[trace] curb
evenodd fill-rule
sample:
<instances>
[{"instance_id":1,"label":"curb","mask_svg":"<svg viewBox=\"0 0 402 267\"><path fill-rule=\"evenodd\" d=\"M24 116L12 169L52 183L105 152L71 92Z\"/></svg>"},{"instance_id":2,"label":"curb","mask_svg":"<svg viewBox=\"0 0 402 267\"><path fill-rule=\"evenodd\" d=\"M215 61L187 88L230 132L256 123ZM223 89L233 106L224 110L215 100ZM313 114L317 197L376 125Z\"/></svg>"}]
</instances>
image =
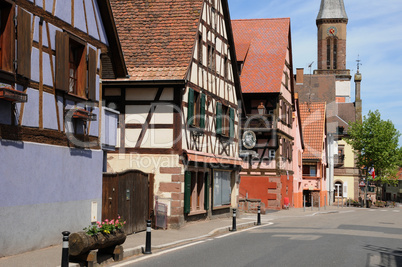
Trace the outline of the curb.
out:
<instances>
[{"instance_id":1,"label":"curb","mask_svg":"<svg viewBox=\"0 0 402 267\"><path fill-rule=\"evenodd\" d=\"M213 230L211 231L207 234L191 238L185 239L180 240L160 245L152 246L151 245L151 249L161 249L180 244L184 243L198 240L217 235L223 234L229 232L230 226L224 226L226 227L221 227ZM124 249L123 258L124 259L125 259L132 256L136 256L142 254L142 248L145 246L136 246L138 247ZM239 230L249 228L253 226L255 226L254 222L248 222L244 223L238 224L236 228Z\"/></svg>"}]
</instances>

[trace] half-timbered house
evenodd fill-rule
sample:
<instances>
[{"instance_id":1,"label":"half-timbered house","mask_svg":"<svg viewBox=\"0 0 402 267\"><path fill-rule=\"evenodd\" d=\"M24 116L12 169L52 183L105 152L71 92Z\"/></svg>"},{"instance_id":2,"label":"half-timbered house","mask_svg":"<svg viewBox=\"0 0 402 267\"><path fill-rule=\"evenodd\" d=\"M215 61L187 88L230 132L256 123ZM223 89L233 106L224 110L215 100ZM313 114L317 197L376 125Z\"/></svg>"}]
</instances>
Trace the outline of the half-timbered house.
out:
<instances>
[{"instance_id":1,"label":"half-timbered house","mask_svg":"<svg viewBox=\"0 0 402 267\"><path fill-rule=\"evenodd\" d=\"M113 142L110 136L101 136L102 129L112 134L116 131L117 122L113 123L116 113L110 110L104 110L101 105L101 57L110 58L110 69L116 76L125 77L126 70L108 1L85 0L81 1L59 0L0 0L1 19L0 28L0 187L0 257L61 243L61 231L78 231L101 217L103 147L113 148ZM108 121L107 125L102 128L101 120Z\"/></svg>"},{"instance_id":2,"label":"half-timbered house","mask_svg":"<svg viewBox=\"0 0 402 267\"><path fill-rule=\"evenodd\" d=\"M298 120L298 110L294 103L294 87L291 38L290 19L286 18L279 19L260 19L238 20L232 21L237 57L237 64L240 74L246 117L242 123L242 130L241 155L244 160L241 175L240 192L241 198L260 199L265 208L278 209L293 204L293 180L300 177L294 177L293 161L298 159L293 159L293 147L296 146L296 156L301 157L302 146L301 131L293 129L294 120ZM297 143L294 138L298 138Z\"/></svg>"},{"instance_id":3,"label":"half-timbered house","mask_svg":"<svg viewBox=\"0 0 402 267\"><path fill-rule=\"evenodd\" d=\"M167 206L167 220L169 227L178 227L186 221L210 217L220 214L229 214L231 207L237 207L238 174L241 164L238 154L238 126L241 94L238 76L227 0L186 0L172 1L164 0L155 2L143 1L113 1L111 3L129 74L126 79L104 80L104 97L108 106L116 107L120 112L118 149L113 153L108 154L109 171L118 172L130 169L135 169L154 174L153 196L150 205L162 204Z\"/></svg>"}]
</instances>

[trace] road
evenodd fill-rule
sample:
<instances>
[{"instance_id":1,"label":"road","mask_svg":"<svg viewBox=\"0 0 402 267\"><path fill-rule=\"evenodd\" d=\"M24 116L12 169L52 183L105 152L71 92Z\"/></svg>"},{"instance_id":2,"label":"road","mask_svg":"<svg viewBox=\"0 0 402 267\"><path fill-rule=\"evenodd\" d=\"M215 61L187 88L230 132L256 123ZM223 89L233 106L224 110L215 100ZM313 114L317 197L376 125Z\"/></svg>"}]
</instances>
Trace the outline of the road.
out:
<instances>
[{"instance_id":1,"label":"road","mask_svg":"<svg viewBox=\"0 0 402 267\"><path fill-rule=\"evenodd\" d=\"M141 256L126 260L114 266L189 266L193 267L200 266L300 266L384 266L397 267L402 266L402 211L398 209L357 209L344 212L328 213L321 213L314 216L284 217L266 221L263 216L263 225L248 229L193 242L182 246L154 252L152 255Z\"/></svg>"}]
</instances>

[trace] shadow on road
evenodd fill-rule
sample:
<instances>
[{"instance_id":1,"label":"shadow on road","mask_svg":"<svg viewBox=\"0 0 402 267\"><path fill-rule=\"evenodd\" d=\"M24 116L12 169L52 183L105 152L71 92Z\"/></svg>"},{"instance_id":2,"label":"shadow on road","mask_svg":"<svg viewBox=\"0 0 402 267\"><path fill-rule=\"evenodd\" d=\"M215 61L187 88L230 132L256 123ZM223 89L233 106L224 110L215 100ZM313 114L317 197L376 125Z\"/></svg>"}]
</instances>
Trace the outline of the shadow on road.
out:
<instances>
[{"instance_id":1,"label":"shadow on road","mask_svg":"<svg viewBox=\"0 0 402 267\"><path fill-rule=\"evenodd\" d=\"M366 267L372 267L376 266L385 267L402 267L402 248L398 248L398 250L396 250L389 248L371 245L367 245L363 247L365 248L364 249L374 252L375 253L368 253Z\"/></svg>"}]
</instances>

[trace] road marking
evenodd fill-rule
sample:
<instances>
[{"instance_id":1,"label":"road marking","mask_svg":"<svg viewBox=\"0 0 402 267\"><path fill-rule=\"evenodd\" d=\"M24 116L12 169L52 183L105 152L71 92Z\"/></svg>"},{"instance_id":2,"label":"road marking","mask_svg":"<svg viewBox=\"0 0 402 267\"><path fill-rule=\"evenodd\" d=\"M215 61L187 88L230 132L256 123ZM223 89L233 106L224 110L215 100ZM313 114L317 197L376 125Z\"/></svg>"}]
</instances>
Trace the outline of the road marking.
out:
<instances>
[{"instance_id":1,"label":"road marking","mask_svg":"<svg viewBox=\"0 0 402 267\"><path fill-rule=\"evenodd\" d=\"M398 210L393 210L393 212L401 212Z\"/></svg>"},{"instance_id":2,"label":"road marking","mask_svg":"<svg viewBox=\"0 0 402 267\"><path fill-rule=\"evenodd\" d=\"M389 210L379 210L382 212L387 212Z\"/></svg>"},{"instance_id":3,"label":"road marking","mask_svg":"<svg viewBox=\"0 0 402 267\"><path fill-rule=\"evenodd\" d=\"M289 239L290 240L297 240L312 241L316 240L322 237L321 235L309 235L298 234L294 235L274 235L271 237L284 237Z\"/></svg>"},{"instance_id":4,"label":"road marking","mask_svg":"<svg viewBox=\"0 0 402 267\"><path fill-rule=\"evenodd\" d=\"M114 265L113 266L117 267L121 267L129 265L133 263L134 263L148 259L165 254L171 252L185 248L199 244L206 242L206 240L201 240L203 241L200 241L192 243L177 247L166 250L161 251L157 253L148 255L147 256L143 256L137 259L131 260L120 264Z\"/></svg>"},{"instance_id":5,"label":"road marking","mask_svg":"<svg viewBox=\"0 0 402 267\"><path fill-rule=\"evenodd\" d=\"M244 229L239 231L231 232L227 234L216 237L214 238L218 239L226 237L237 233L241 233L242 232L251 230L259 228L264 226L271 225L274 223L270 222L269 223L261 225L248 228Z\"/></svg>"}]
</instances>

